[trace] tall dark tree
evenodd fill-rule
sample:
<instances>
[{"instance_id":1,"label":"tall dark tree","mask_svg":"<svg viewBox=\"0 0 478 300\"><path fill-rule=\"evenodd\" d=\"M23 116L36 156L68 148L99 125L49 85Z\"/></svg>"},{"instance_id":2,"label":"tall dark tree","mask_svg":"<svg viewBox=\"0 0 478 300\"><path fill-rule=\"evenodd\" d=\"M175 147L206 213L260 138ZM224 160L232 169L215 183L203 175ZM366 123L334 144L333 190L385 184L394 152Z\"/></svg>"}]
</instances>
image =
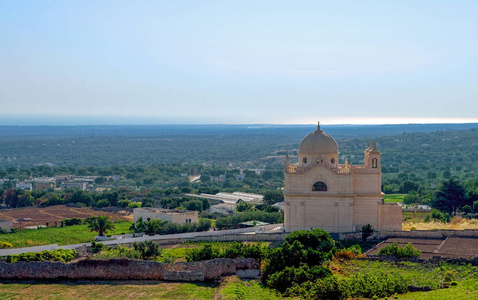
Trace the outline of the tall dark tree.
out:
<instances>
[{"instance_id":1,"label":"tall dark tree","mask_svg":"<svg viewBox=\"0 0 478 300\"><path fill-rule=\"evenodd\" d=\"M456 210L468 204L465 187L464 189L461 183L453 179L448 180L443 182L443 183L432 202L431 203L432 207L444 212L451 214L452 213L456 214Z\"/></svg>"},{"instance_id":2,"label":"tall dark tree","mask_svg":"<svg viewBox=\"0 0 478 300\"><path fill-rule=\"evenodd\" d=\"M284 196L282 190L274 190L270 191L267 191L264 196L264 198L263 200L265 204L270 205L275 204L275 203L284 201Z\"/></svg>"}]
</instances>

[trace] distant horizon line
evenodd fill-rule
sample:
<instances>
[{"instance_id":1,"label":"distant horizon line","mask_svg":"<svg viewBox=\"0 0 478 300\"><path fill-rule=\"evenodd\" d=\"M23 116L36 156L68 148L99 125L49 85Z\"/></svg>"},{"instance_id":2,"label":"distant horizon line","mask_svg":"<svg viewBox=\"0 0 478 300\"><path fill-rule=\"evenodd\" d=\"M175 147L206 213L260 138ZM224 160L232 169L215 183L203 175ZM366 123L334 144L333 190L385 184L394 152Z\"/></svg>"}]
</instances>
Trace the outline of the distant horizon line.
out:
<instances>
[{"instance_id":1,"label":"distant horizon line","mask_svg":"<svg viewBox=\"0 0 478 300\"><path fill-rule=\"evenodd\" d=\"M401 117L359 117L337 116L330 117L324 116L317 116L316 118L306 117L300 117L293 119L283 119L278 122L275 120L265 120L262 122L253 122L256 120L245 120L242 122L234 122L230 120L205 118L183 118L146 116L80 115L34 115L30 114L16 115L0 114L0 126L143 126L167 126L182 125L203 126L207 125L212 126L223 126L227 125L236 126L242 125L247 126L266 126L303 125L301 126L317 125L317 120L323 126L338 125L356 126L365 125L420 125L443 124L473 124L478 123L478 118L459 118Z\"/></svg>"}]
</instances>

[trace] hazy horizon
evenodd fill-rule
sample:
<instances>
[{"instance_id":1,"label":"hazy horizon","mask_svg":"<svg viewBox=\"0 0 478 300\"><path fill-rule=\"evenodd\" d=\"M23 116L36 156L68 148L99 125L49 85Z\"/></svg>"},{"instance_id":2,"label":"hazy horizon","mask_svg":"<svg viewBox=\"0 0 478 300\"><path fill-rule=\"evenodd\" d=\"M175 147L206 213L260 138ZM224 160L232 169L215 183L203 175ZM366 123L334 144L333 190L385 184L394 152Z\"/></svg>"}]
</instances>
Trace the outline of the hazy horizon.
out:
<instances>
[{"instance_id":1,"label":"hazy horizon","mask_svg":"<svg viewBox=\"0 0 478 300\"><path fill-rule=\"evenodd\" d=\"M267 123L254 122L250 123L242 122L208 122L204 120L196 119L190 119L186 120L182 119L165 119L150 117L126 116L59 116L37 115L0 115L0 126L56 126L109 125L257 125L313 125L317 124L317 120L306 119L301 122ZM317 119L323 125L395 125L418 124L465 124L478 123L478 118L362 118L358 117L352 118L329 118L325 117Z\"/></svg>"}]
</instances>

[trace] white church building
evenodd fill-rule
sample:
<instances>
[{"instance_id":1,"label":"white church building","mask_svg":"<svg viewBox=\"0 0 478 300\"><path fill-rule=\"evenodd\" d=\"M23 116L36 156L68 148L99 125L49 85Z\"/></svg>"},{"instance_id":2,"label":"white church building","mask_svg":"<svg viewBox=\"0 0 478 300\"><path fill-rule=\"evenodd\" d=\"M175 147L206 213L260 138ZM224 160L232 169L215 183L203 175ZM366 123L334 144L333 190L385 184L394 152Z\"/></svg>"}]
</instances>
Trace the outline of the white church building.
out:
<instances>
[{"instance_id":1,"label":"white church building","mask_svg":"<svg viewBox=\"0 0 478 300\"><path fill-rule=\"evenodd\" d=\"M400 231L402 223L402 210L400 206L394 203L384 203L381 188L381 152L377 150L375 142L370 142L370 147L365 150L364 165L352 165L346 160L344 164L339 164L339 153L336 141L330 136L321 130L319 124L316 130L305 137L300 144L298 151L298 164L290 164L288 154L285 162L284 217L284 225L286 232L290 232L303 229L308 230L315 228L320 228L333 233L352 232L360 231L363 225L371 224L375 230L384 231Z\"/></svg>"}]
</instances>

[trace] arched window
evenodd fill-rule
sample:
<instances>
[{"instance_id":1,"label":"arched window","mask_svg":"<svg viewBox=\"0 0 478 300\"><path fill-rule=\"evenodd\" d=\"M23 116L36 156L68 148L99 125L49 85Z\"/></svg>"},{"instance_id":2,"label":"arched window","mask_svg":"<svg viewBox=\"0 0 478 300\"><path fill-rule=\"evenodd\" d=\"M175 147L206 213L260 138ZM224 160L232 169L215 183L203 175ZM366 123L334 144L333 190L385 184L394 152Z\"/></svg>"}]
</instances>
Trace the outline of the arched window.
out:
<instances>
[{"instance_id":1,"label":"arched window","mask_svg":"<svg viewBox=\"0 0 478 300\"><path fill-rule=\"evenodd\" d=\"M305 156L303 159L303 163L306 164L307 163L307 159Z\"/></svg>"},{"instance_id":2,"label":"arched window","mask_svg":"<svg viewBox=\"0 0 478 300\"><path fill-rule=\"evenodd\" d=\"M331 164L335 164L335 159L333 157L331 160Z\"/></svg>"},{"instance_id":3,"label":"arched window","mask_svg":"<svg viewBox=\"0 0 478 300\"><path fill-rule=\"evenodd\" d=\"M314 184L312 190L313 191L327 191L327 186L324 182L320 181L319 181L315 183Z\"/></svg>"},{"instance_id":4,"label":"arched window","mask_svg":"<svg viewBox=\"0 0 478 300\"><path fill-rule=\"evenodd\" d=\"M377 158L373 158L372 161L372 168L377 168Z\"/></svg>"}]
</instances>

